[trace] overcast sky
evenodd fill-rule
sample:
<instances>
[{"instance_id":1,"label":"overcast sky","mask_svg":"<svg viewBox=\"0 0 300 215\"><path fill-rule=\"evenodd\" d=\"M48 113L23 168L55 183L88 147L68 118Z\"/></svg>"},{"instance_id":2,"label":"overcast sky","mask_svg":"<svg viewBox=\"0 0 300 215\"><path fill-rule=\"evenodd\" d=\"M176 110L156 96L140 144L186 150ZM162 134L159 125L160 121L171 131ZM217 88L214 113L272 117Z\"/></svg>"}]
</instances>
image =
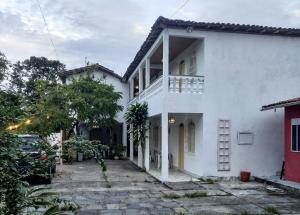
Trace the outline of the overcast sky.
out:
<instances>
[{"instance_id":1,"label":"overcast sky","mask_svg":"<svg viewBox=\"0 0 300 215\"><path fill-rule=\"evenodd\" d=\"M50 35L55 45L57 52L57 56L52 46L38 5L37 0L0 0L0 51L4 52L10 61L22 60L32 56L45 56L51 59L58 59L66 65L68 69L83 66L86 58L92 63L99 63L113 70L117 73L123 74L149 32L154 22L160 15L168 17L175 13L173 18L197 21L216 22L225 22L245 24L256 24L263 25L300 28L300 0L189 0L182 9L178 10L186 0L62 0L39 0L48 24Z\"/></svg>"}]
</instances>

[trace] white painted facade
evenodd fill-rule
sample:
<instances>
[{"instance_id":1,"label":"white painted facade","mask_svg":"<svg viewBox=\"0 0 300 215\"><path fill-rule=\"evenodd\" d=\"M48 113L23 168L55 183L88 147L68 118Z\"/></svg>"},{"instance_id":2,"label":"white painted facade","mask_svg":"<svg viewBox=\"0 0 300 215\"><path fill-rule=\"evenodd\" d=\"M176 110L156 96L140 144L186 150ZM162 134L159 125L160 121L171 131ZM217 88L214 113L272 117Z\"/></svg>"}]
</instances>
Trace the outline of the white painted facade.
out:
<instances>
[{"instance_id":1,"label":"white painted facade","mask_svg":"<svg viewBox=\"0 0 300 215\"><path fill-rule=\"evenodd\" d=\"M178 127L181 122L186 126L189 121L194 121L196 130L195 139L195 153L190 153L187 149L187 131L184 140L184 171L199 176L238 176L241 170L251 171L252 175L261 176L275 175L280 170L283 159L283 120L284 114L282 110L275 112L261 113L260 107L265 104L299 96L300 88L299 81L300 37L295 37L200 31L193 31L189 33L185 30L169 29L165 28L127 82L132 84L132 80L135 75L141 72L159 45L163 42L163 75L151 85L146 83L147 88L134 98L131 91L129 104L146 101L149 106L150 125L157 124L161 130L161 143L160 147L161 159L160 171L162 180L168 180L168 154L172 154L174 168L178 167ZM178 75L180 61L185 60L186 66L193 53L196 53L197 69L197 74L188 76L196 80L200 74L200 80L196 90L191 85L187 91L179 92L171 88L171 75ZM230 120L230 139L229 143L230 161L230 168L227 172L218 170L218 123L219 119ZM169 37L197 38L198 40L182 52L173 60L169 62ZM239 144L238 139L239 132L248 132L254 135L253 144L245 145ZM150 133L150 159L153 148L153 138ZM169 124L168 119L172 115L175 119L175 124ZM150 69L146 67L146 80ZM147 168L151 162L146 160Z\"/></svg>"},{"instance_id":2,"label":"white painted facade","mask_svg":"<svg viewBox=\"0 0 300 215\"><path fill-rule=\"evenodd\" d=\"M120 92L122 93L122 97L119 102L119 103L123 108L122 112L117 113L116 120L117 121L121 123L123 123L123 145L125 145L126 147L127 141L127 126L124 120L124 114L125 114L129 98L128 99L129 93L129 89L128 84L124 82L119 78L118 78L100 70L96 70L92 72L88 72L90 73L88 74L96 80L99 80L106 84L114 86L114 88L116 92ZM69 84L72 80L73 79L77 79L82 76L87 75L86 73L80 73L76 74L68 75L66 79L66 84Z\"/></svg>"},{"instance_id":3,"label":"white painted facade","mask_svg":"<svg viewBox=\"0 0 300 215\"><path fill-rule=\"evenodd\" d=\"M110 75L106 76L105 82L114 86L116 90L123 93L121 104L125 110L117 115L117 120L125 125L124 114L128 106L136 102L147 102L149 107L149 117L150 129L146 144L145 167L148 172L152 168L158 168L161 173L161 180L168 181L169 167L168 156L172 155L173 168L177 170L179 163L179 125L184 124L184 171L196 176L218 176L223 177L238 176L241 170L251 171L253 176L271 176L280 171L283 158L284 141L283 122L284 112L280 110L261 113L260 109L262 105L299 96L300 88L300 60L300 37L260 35L250 34L203 31L195 30L191 32L175 29L164 29L142 60L134 72L125 83ZM222 171L218 168L220 160L220 143L218 138L222 132L218 126L220 120L229 120L230 124L228 145L229 159L229 169ZM172 37L197 39L173 59L169 61L171 47L168 40ZM195 152L189 152L188 147L189 135L187 127L191 121L195 126ZM253 135L253 144L239 144L239 132L246 132ZM162 54L161 65L151 65L151 57L162 44ZM162 75L150 84L150 68L162 68ZM196 60L196 67L194 74L189 73L190 61L194 55ZM134 77L139 77L138 86L138 93L134 98ZM134 160L132 135L130 135L130 159ZM183 76L179 72L179 65L184 59L185 69ZM123 134L123 144L127 145L126 125ZM95 71L94 78L103 79L103 74ZM142 167L141 150L139 150L138 164ZM156 127L159 131L158 138L153 134ZM153 164L153 159L159 159L159 165ZM173 124L169 123L170 116L176 120ZM155 151L159 152L160 156L155 156Z\"/></svg>"}]
</instances>

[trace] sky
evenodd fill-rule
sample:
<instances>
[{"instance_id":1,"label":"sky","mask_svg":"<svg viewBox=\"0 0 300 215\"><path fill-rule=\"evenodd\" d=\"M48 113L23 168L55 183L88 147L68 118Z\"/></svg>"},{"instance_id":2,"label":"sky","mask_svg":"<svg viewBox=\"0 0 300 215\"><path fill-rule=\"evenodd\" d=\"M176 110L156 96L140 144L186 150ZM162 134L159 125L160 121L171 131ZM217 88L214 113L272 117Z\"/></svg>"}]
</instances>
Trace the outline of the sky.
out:
<instances>
[{"instance_id":1,"label":"sky","mask_svg":"<svg viewBox=\"0 0 300 215\"><path fill-rule=\"evenodd\" d=\"M84 66L86 59L91 63L98 63L113 70L118 74L123 75L150 31L151 27L159 16L170 18L206 22L217 22L264 25L270 26L300 28L300 0L22 0L0 0L0 51L4 53L11 62L27 59L31 56L44 56L50 59L59 59L69 69ZM41 14L39 2L48 25L48 31ZM51 44L52 39L55 49Z\"/></svg>"}]
</instances>

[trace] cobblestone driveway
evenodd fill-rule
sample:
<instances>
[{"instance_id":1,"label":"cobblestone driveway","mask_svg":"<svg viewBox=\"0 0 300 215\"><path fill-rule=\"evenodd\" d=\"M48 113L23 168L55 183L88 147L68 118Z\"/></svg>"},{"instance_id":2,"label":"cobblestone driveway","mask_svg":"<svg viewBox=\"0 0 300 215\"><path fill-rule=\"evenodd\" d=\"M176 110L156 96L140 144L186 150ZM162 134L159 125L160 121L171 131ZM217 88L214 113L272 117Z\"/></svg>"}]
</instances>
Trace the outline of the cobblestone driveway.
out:
<instances>
[{"instance_id":1,"label":"cobblestone driveway","mask_svg":"<svg viewBox=\"0 0 300 215\"><path fill-rule=\"evenodd\" d=\"M71 164L58 169L58 173L51 186L60 193L62 198L75 201L81 206L80 214L84 215L95 214L270 214L278 212L281 214L300 214L300 199L283 191L257 183L223 182L211 184L206 184L198 182L190 182L182 184L174 184L168 187L163 185L147 174L140 171L128 161L106 161L108 168L107 174L108 180L111 184L110 188L103 175L96 163L91 161ZM206 195L202 197L194 197L195 192ZM185 195L188 193L192 195Z\"/></svg>"}]
</instances>

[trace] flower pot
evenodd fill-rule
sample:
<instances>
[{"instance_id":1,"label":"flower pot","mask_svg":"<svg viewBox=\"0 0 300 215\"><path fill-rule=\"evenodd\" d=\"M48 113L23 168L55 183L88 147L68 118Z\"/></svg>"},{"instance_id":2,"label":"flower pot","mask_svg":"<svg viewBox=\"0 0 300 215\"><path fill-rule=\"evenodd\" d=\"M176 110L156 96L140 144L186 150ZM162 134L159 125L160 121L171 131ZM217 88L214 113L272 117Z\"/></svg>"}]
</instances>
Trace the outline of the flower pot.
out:
<instances>
[{"instance_id":1,"label":"flower pot","mask_svg":"<svg viewBox=\"0 0 300 215\"><path fill-rule=\"evenodd\" d=\"M240 173L240 177L242 182L249 182L250 178L251 172L245 171L241 171Z\"/></svg>"},{"instance_id":2,"label":"flower pot","mask_svg":"<svg viewBox=\"0 0 300 215\"><path fill-rule=\"evenodd\" d=\"M79 162L83 161L83 153L79 152L77 154L77 161Z\"/></svg>"}]
</instances>

